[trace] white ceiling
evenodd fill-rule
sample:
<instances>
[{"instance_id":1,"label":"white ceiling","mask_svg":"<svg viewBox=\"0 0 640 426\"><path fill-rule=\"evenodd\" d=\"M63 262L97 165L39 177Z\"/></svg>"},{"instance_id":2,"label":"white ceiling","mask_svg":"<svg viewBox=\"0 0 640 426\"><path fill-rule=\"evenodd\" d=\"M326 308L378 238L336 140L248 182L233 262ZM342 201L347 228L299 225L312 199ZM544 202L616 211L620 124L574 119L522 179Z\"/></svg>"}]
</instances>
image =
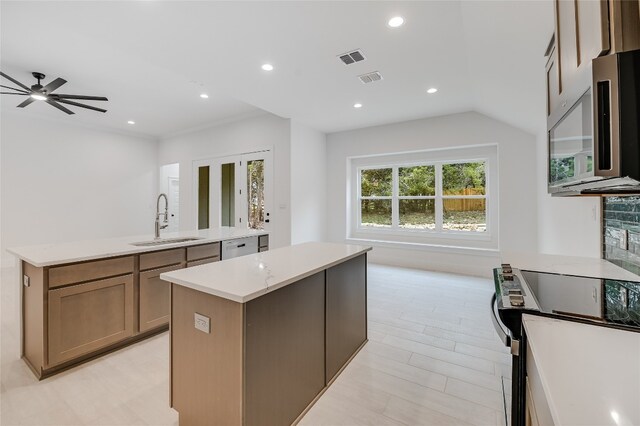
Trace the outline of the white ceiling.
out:
<instances>
[{"instance_id":1,"label":"white ceiling","mask_svg":"<svg viewBox=\"0 0 640 426\"><path fill-rule=\"evenodd\" d=\"M62 77L69 81L58 92L108 96L107 114L74 109L78 114L68 117L46 104L33 104L19 112L60 118L158 137L264 110L284 117L297 119L319 130L329 132L471 110L482 112L533 133L544 124L544 64L542 55L552 32L553 12L551 0L538 1L308 2L160 2L49 2L1 1L1 69L24 83L32 84L31 71L44 72L48 78ZM367 60L350 66L343 65L335 56L356 47L363 51ZM365 86L355 76L372 71L380 71L385 79ZM405 17L405 26L393 30L385 25L388 19L396 14ZM18 97L2 96L2 111L15 107ZM265 61L273 64L276 70L266 73L259 68ZM428 87L440 88L434 96L425 94ZM359 111L351 107L356 101L364 105ZM209 94L209 100L199 99L201 91ZM130 119L137 121L135 127L125 124Z\"/></svg>"}]
</instances>

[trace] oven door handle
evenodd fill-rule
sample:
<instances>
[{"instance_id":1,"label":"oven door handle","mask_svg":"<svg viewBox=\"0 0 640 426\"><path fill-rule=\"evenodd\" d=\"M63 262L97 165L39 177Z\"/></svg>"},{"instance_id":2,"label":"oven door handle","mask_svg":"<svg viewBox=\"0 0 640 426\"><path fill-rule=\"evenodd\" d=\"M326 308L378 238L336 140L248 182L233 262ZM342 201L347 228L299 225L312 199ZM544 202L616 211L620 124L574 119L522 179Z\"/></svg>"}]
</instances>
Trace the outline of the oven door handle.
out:
<instances>
[{"instance_id":1,"label":"oven door handle","mask_svg":"<svg viewBox=\"0 0 640 426\"><path fill-rule=\"evenodd\" d=\"M492 297L491 304L491 316L494 327L500 339L506 347L511 347L511 343L512 339L510 332L505 331L501 322L497 316L497 297L495 292Z\"/></svg>"}]
</instances>

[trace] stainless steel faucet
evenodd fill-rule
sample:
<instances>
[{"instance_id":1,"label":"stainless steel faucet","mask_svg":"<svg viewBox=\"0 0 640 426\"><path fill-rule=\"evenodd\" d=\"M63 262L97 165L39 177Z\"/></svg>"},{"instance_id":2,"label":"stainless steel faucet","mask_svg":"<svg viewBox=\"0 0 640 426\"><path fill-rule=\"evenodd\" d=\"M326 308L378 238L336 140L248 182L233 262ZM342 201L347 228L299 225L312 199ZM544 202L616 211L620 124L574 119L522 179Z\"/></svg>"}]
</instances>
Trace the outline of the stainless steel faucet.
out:
<instances>
[{"instance_id":1,"label":"stainless steel faucet","mask_svg":"<svg viewBox=\"0 0 640 426\"><path fill-rule=\"evenodd\" d=\"M160 239L160 229L164 229L169 226L168 221L168 199L166 193L161 193L157 199L157 204L155 224L155 238L156 240ZM160 213L160 199L164 196L165 204L165 209L164 213ZM160 225L160 215L164 215L163 225Z\"/></svg>"}]
</instances>

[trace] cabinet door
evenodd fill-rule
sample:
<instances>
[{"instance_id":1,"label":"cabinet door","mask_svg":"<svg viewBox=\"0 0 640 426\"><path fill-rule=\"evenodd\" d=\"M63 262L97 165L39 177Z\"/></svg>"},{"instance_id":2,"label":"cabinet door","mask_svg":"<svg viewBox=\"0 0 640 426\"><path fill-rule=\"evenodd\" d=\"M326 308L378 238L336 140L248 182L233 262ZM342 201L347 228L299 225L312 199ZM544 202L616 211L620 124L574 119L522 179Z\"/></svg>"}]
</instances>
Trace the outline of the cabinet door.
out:
<instances>
[{"instance_id":1,"label":"cabinet door","mask_svg":"<svg viewBox=\"0 0 640 426\"><path fill-rule=\"evenodd\" d=\"M571 81L575 80L575 75L579 66L578 51L577 14L576 4L574 1L560 0L555 0L556 45L558 60L558 69L560 93L566 92L571 85Z\"/></svg>"},{"instance_id":2,"label":"cabinet door","mask_svg":"<svg viewBox=\"0 0 640 426\"><path fill-rule=\"evenodd\" d=\"M326 272L326 379L327 383L331 380L367 338L366 289L366 255L362 255L330 268Z\"/></svg>"},{"instance_id":3,"label":"cabinet door","mask_svg":"<svg viewBox=\"0 0 640 426\"><path fill-rule=\"evenodd\" d=\"M557 50L554 45L550 53L546 68L547 103L547 116L551 116L554 111L556 111L561 102L558 69Z\"/></svg>"},{"instance_id":4,"label":"cabinet door","mask_svg":"<svg viewBox=\"0 0 640 426\"><path fill-rule=\"evenodd\" d=\"M48 317L49 325L49 365L52 366L110 345L133 335L133 275L128 275L71 286L49 291L48 295L49 313Z\"/></svg>"},{"instance_id":5,"label":"cabinet door","mask_svg":"<svg viewBox=\"0 0 640 426\"><path fill-rule=\"evenodd\" d=\"M170 317L170 283L160 279L160 274L182 268L182 265L156 269L140 273L139 298L139 323L140 333L160 326L168 324Z\"/></svg>"},{"instance_id":6,"label":"cabinet door","mask_svg":"<svg viewBox=\"0 0 640 426\"><path fill-rule=\"evenodd\" d=\"M589 63L595 58L610 50L608 3L606 0L580 0L575 3L576 11L578 52L578 66Z\"/></svg>"},{"instance_id":7,"label":"cabinet door","mask_svg":"<svg viewBox=\"0 0 640 426\"><path fill-rule=\"evenodd\" d=\"M218 257L212 257L193 261L187 262L187 267L197 266L200 265L217 262L220 261L219 255Z\"/></svg>"}]
</instances>

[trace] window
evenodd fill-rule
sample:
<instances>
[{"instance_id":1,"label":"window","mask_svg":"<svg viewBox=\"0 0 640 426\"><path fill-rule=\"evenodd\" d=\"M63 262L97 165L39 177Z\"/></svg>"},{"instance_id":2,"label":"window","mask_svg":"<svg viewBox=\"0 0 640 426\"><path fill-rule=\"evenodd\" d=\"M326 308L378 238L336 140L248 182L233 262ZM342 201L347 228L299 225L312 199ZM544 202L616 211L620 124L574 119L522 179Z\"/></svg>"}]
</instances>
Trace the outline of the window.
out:
<instances>
[{"instance_id":1,"label":"window","mask_svg":"<svg viewBox=\"0 0 640 426\"><path fill-rule=\"evenodd\" d=\"M346 238L355 242L363 240L389 251L399 247L419 250L430 250L434 248L457 251L472 250L474 254L484 250L495 250L499 248L500 235L499 218L500 193L498 182L498 147L495 143L451 148L369 155L347 158L347 194L346 204L348 219L346 231ZM387 252L394 256L400 252Z\"/></svg>"},{"instance_id":2,"label":"window","mask_svg":"<svg viewBox=\"0 0 640 426\"><path fill-rule=\"evenodd\" d=\"M391 167L359 168L359 191L360 219L358 224L359 228L370 228L446 232L485 232L487 228L487 220L486 161L473 160L469 162L401 165Z\"/></svg>"}]
</instances>

